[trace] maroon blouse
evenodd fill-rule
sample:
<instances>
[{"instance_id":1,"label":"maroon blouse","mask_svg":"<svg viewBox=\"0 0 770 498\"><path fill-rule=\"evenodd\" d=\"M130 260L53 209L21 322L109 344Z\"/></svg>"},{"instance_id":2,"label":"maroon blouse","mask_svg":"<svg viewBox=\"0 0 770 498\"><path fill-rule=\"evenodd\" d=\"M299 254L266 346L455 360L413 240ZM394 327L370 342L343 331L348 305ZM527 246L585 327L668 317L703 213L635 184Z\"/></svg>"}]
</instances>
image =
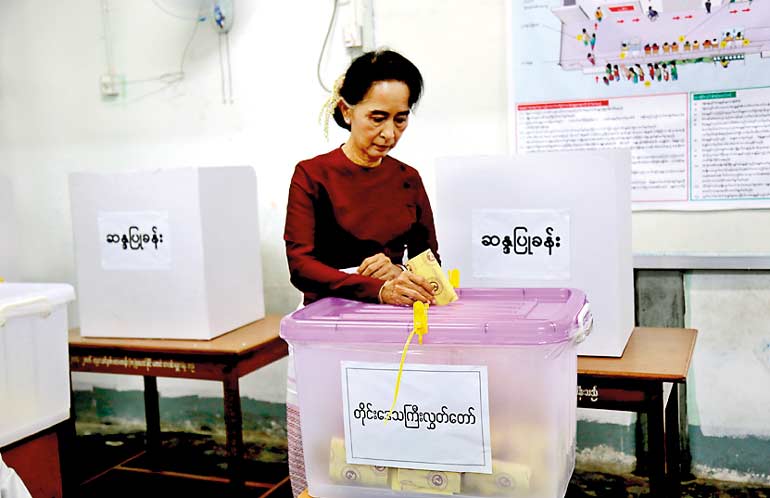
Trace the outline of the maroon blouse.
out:
<instances>
[{"instance_id":1,"label":"maroon blouse","mask_svg":"<svg viewBox=\"0 0 770 498\"><path fill-rule=\"evenodd\" d=\"M366 258L382 252L396 264L402 264L405 251L412 257L430 248L438 258L438 249L431 206L418 171L387 155L379 166L370 168L357 165L347 158L340 147L328 153L300 162L296 167L290 186L284 237L292 284L304 293L304 303L308 304L323 297L333 296L364 301L376 302L383 280L339 271L341 269L359 266Z\"/></svg>"}]
</instances>

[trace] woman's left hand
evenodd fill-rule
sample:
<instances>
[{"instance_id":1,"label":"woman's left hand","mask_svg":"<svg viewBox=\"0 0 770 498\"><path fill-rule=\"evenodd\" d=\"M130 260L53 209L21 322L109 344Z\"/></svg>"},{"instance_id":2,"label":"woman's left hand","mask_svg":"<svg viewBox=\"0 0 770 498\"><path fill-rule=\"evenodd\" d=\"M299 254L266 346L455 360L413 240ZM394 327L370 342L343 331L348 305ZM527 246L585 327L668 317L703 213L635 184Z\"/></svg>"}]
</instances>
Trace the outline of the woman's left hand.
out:
<instances>
[{"instance_id":1,"label":"woman's left hand","mask_svg":"<svg viewBox=\"0 0 770 498\"><path fill-rule=\"evenodd\" d=\"M383 253L379 253L375 255L365 259L357 270L359 274L388 281L397 277L402 273L403 269L395 264Z\"/></svg>"}]
</instances>

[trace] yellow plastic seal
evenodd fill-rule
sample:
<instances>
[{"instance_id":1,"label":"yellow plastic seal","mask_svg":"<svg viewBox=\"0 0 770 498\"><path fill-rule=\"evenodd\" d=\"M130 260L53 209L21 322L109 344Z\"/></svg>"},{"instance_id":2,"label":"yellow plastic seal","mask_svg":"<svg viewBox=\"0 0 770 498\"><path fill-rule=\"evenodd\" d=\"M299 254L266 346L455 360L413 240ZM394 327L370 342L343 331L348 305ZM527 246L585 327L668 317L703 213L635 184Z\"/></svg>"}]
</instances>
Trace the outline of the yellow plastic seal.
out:
<instances>
[{"instance_id":1,"label":"yellow plastic seal","mask_svg":"<svg viewBox=\"0 0 770 498\"><path fill-rule=\"evenodd\" d=\"M459 270L457 269L450 269L448 272L449 279L450 283L453 288L459 288L460 284L460 277Z\"/></svg>"},{"instance_id":2,"label":"yellow plastic seal","mask_svg":"<svg viewBox=\"0 0 770 498\"><path fill-rule=\"evenodd\" d=\"M412 340L416 333L418 336L419 345L423 344L423 335L428 332L428 311L429 305L418 301L413 304L413 328L406 340L402 353L395 386L393 403L384 420L385 425L390 419L393 411L396 405L398 397L403 369L407 353Z\"/></svg>"}]
</instances>

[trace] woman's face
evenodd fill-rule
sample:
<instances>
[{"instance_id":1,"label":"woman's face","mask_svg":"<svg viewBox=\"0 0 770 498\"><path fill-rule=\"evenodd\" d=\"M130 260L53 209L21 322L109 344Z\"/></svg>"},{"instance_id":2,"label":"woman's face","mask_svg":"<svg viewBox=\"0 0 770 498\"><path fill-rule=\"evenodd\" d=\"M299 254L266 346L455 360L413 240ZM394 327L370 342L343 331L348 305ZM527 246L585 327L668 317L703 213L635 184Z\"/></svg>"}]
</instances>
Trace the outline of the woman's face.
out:
<instances>
[{"instance_id":1,"label":"woman's face","mask_svg":"<svg viewBox=\"0 0 770 498\"><path fill-rule=\"evenodd\" d=\"M378 165L381 161L397 143L408 124L408 119L410 111L408 102L409 98L409 89L405 83L393 80L375 82L366 93L360 102L351 107L341 103L342 114L351 127L351 133L346 145L353 161L366 165Z\"/></svg>"}]
</instances>

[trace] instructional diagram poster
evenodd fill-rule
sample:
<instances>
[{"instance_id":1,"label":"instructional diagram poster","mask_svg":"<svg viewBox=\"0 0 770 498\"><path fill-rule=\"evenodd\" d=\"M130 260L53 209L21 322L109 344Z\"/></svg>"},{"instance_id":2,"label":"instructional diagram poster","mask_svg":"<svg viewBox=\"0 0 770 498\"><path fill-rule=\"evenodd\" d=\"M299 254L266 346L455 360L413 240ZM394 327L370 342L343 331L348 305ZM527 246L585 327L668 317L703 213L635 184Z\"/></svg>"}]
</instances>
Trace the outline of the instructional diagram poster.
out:
<instances>
[{"instance_id":1,"label":"instructional diagram poster","mask_svg":"<svg viewBox=\"0 0 770 498\"><path fill-rule=\"evenodd\" d=\"M761 1L645 0L626 2L605 2L585 0L524 0L510 3L510 69L511 141L517 153L626 148L632 150L632 197L634 209L702 210L770 207L770 3Z\"/></svg>"}]
</instances>

